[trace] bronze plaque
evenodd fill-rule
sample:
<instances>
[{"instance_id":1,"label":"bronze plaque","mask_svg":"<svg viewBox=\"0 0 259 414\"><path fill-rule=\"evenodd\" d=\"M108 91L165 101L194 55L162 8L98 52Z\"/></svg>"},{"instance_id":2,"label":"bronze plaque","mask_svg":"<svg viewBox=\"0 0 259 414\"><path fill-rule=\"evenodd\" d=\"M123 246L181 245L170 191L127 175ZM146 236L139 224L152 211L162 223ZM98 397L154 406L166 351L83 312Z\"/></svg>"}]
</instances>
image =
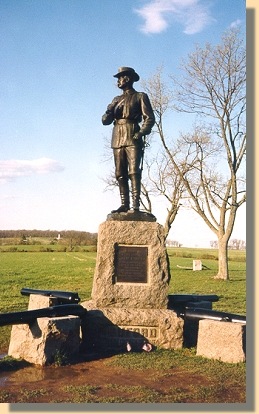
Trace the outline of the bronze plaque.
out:
<instances>
[{"instance_id":1,"label":"bronze plaque","mask_svg":"<svg viewBox=\"0 0 259 414\"><path fill-rule=\"evenodd\" d=\"M147 283L148 261L148 247L142 246L132 246L117 245L115 248L115 282L143 283Z\"/></svg>"}]
</instances>

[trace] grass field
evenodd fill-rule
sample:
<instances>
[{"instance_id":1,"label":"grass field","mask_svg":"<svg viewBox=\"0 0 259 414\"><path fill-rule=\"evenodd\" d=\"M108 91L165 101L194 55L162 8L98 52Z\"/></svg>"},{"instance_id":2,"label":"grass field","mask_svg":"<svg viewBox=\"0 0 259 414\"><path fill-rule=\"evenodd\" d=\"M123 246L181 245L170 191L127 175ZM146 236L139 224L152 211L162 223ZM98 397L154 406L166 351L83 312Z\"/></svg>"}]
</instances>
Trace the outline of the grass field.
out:
<instances>
[{"instance_id":1,"label":"grass field","mask_svg":"<svg viewBox=\"0 0 259 414\"><path fill-rule=\"evenodd\" d=\"M27 310L28 297L20 295L20 290L24 287L39 289L65 290L78 292L81 301L90 300L96 259L96 253L93 248L80 248L73 252L55 251L47 251L54 246L45 246L45 252L39 251L43 246L26 246L29 251L19 251L23 246L17 246L18 251L7 251L15 246L5 246L5 250L0 253L0 276L1 280L0 303L0 313ZM170 263L171 277L169 293L216 294L221 299L213 305L213 309L228 312L242 314L246 314L246 272L245 251L231 251L229 264L230 272L230 281L218 281L213 278L217 272L217 250L206 249L168 248ZM0 349L6 348L9 340L10 327L1 327ZM192 259L201 259L207 270L194 271L177 267L192 267Z\"/></svg>"},{"instance_id":2,"label":"grass field","mask_svg":"<svg viewBox=\"0 0 259 414\"><path fill-rule=\"evenodd\" d=\"M61 386L59 397L46 386L40 389L36 382L29 391L22 388L16 394L0 388L0 402L99 402L202 402L206 403L225 402L246 402L246 363L229 364L197 357L194 348L185 348L176 351L158 349L148 357L142 353L135 353L116 355L104 361L102 369L114 369L132 376L139 375L135 373L140 371L145 379L145 373L154 377L154 388L142 385L127 387L113 383L103 383L95 387L85 383L86 379L82 379L82 384L71 385L71 380L64 378L65 385ZM24 287L39 289L65 290L78 292L82 302L90 299L96 260L95 248L84 247L76 248L71 251L46 244L32 246L10 245L0 246L0 276L1 280L0 301L0 313L27 310L29 297L21 295L20 290ZM231 251L229 257L230 281L222 281L213 279L217 272L217 250L199 249L169 248L168 252L170 263L171 277L169 293L216 294L221 299L213 304L213 309L245 315L246 311L246 261L245 252ZM0 327L0 350L3 354L7 352L10 338L11 326ZM16 363L5 358L0 361L0 370L15 369ZM188 375L190 384L169 383L175 375ZM207 269L200 271L190 271L193 259L200 259ZM162 385L169 381L168 388L158 391L158 384ZM195 382L195 378L203 378L203 383ZM78 366L68 368L69 372Z\"/></svg>"}]
</instances>

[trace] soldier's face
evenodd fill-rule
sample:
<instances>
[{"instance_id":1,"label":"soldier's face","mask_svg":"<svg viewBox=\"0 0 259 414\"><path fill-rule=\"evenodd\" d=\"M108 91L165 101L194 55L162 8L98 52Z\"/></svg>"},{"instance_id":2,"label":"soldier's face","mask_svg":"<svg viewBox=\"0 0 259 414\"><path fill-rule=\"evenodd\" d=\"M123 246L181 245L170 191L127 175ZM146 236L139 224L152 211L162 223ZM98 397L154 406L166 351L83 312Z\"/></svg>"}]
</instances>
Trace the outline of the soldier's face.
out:
<instances>
[{"instance_id":1,"label":"soldier's face","mask_svg":"<svg viewBox=\"0 0 259 414\"><path fill-rule=\"evenodd\" d=\"M123 75L118 78L117 84L120 89L125 89L127 87L132 86L132 82L133 83L130 76L126 75Z\"/></svg>"}]
</instances>

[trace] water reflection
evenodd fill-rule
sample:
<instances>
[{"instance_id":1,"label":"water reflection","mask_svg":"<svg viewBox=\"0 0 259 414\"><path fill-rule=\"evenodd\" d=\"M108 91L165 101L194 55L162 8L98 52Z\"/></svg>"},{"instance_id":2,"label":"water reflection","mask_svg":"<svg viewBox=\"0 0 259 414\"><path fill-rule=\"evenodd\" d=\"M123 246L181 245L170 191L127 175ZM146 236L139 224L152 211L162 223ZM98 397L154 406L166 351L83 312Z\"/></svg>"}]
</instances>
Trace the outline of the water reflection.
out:
<instances>
[{"instance_id":1,"label":"water reflection","mask_svg":"<svg viewBox=\"0 0 259 414\"><path fill-rule=\"evenodd\" d=\"M0 386L3 386L4 384L19 383L19 382L24 383L36 382L44 380L51 380L55 381L61 379L65 377L70 377L74 375L72 367L48 367L30 366L28 367L22 368L15 371L7 371L0 373Z\"/></svg>"}]
</instances>

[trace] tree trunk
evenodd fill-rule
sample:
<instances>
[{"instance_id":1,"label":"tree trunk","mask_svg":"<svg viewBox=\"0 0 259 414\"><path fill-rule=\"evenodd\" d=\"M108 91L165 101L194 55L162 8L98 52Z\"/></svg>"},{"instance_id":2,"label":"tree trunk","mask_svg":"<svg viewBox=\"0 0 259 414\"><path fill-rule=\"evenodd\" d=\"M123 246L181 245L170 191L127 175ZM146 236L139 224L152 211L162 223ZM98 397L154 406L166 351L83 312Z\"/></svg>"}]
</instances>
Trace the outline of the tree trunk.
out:
<instances>
[{"instance_id":1,"label":"tree trunk","mask_svg":"<svg viewBox=\"0 0 259 414\"><path fill-rule=\"evenodd\" d=\"M215 277L215 279L229 280L228 260L228 241L227 239L223 237L224 238L218 239L219 246L218 253L219 254L218 261L218 273Z\"/></svg>"}]
</instances>

